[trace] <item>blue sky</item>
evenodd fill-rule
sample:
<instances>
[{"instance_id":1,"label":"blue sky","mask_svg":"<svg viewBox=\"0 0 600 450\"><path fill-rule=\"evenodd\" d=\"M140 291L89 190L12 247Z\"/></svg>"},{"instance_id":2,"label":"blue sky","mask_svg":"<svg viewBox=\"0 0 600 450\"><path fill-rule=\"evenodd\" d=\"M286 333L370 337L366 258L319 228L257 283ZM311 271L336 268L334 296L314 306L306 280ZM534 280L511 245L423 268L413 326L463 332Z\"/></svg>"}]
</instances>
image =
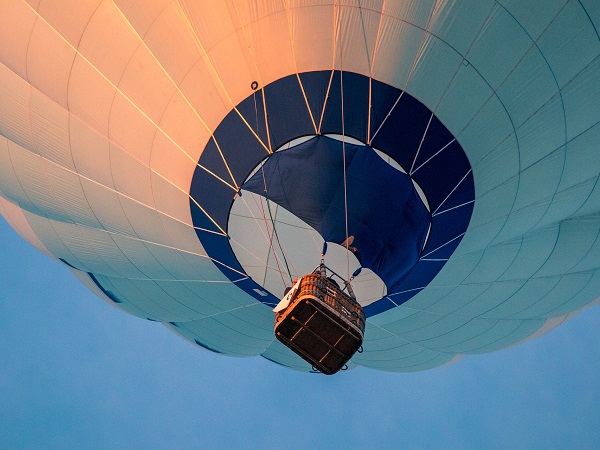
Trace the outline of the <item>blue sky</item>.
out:
<instances>
[{"instance_id":1,"label":"blue sky","mask_svg":"<svg viewBox=\"0 0 600 450\"><path fill-rule=\"evenodd\" d=\"M45 257L20 238L0 219L1 292L0 315L4 326L0 327L0 448L464 448L597 448L600 442L600 308L594 306L547 335L514 348L490 354L468 357L454 364L422 373L387 373L361 368L330 377L292 372L260 358L238 359L205 352L176 336L161 325L130 316L99 300L76 281L67 269Z\"/></svg>"}]
</instances>

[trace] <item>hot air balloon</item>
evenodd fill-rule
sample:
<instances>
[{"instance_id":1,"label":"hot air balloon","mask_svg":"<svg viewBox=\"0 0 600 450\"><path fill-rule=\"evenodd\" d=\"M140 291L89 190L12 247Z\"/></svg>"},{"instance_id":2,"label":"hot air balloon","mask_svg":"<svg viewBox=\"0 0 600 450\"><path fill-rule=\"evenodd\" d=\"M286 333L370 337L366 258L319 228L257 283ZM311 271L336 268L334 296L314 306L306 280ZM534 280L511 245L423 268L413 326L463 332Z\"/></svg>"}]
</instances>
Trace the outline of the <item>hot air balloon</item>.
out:
<instances>
[{"instance_id":1,"label":"hot air balloon","mask_svg":"<svg viewBox=\"0 0 600 450\"><path fill-rule=\"evenodd\" d=\"M199 347L232 356L259 356L297 370L312 371L311 366L274 338L274 308L294 280L318 266L324 242L328 244L327 265L351 284L367 319L362 350L347 365L394 371L420 371L454 361L465 355L494 351L539 336L595 302L600 295L600 160L597 149L600 138L600 4L591 0L501 1L390 0L172 1L91 0L87 2L2 0L0 4L0 212L25 239L50 257L68 266L75 276L101 299L128 313L161 323Z\"/></svg>"}]
</instances>

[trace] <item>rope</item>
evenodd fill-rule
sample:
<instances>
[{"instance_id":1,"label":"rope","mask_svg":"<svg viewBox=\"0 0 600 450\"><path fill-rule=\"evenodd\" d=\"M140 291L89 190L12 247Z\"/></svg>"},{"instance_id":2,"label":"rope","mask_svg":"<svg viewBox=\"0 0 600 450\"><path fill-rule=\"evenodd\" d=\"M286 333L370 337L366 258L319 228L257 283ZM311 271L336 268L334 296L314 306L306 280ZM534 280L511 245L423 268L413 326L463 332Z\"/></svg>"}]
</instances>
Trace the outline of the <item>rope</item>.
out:
<instances>
[{"instance_id":1,"label":"rope","mask_svg":"<svg viewBox=\"0 0 600 450\"><path fill-rule=\"evenodd\" d=\"M293 283L293 279L285 254L281 245L275 225L275 222L272 215L270 205L270 201L265 191L265 196L267 203L269 214L273 228L274 235L277 241L277 243L281 251L287 271L291 282Z\"/></svg>"},{"instance_id":2,"label":"rope","mask_svg":"<svg viewBox=\"0 0 600 450\"><path fill-rule=\"evenodd\" d=\"M286 256L277 233L275 221L272 214L270 206L270 201L268 196L268 192L264 170L264 164L261 168L261 172L263 180L265 196L270 219L272 224L273 232L280 250L283 257L284 261L291 283L293 283L293 279L287 260ZM282 275L282 273L278 264L278 269ZM272 246L273 252L276 258L275 252Z\"/></svg>"},{"instance_id":3,"label":"rope","mask_svg":"<svg viewBox=\"0 0 600 450\"><path fill-rule=\"evenodd\" d=\"M283 272L280 267L279 263L279 259L277 255L273 246L272 239L273 235L269 228L267 219L265 214L264 207L261 200L260 206L253 195L252 197L255 203L260 210L262 217L264 221L268 236L267 238L269 246L273 253L277 267L277 269L281 277L282 283L285 287L285 280L283 276ZM270 253L268 253L267 258L265 262L265 275L263 280L263 284L267 283L266 282L266 276L268 268L269 258Z\"/></svg>"},{"instance_id":4,"label":"rope","mask_svg":"<svg viewBox=\"0 0 600 450\"><path fill-rule=\"evenodd\" d=\"M343 166L344 201L345 227L345 235L346 239L345 242L347 266L347 280L350 279L350 269L349 246L349 237L348 214L347 183L346 158L345 125L344 100L343 75L343 52L340 52L340 82L341 104L342 126L342 144ZM341 11L338 11L337 17L339 22L338 26L341 28L341 19L340 21ZM340 38L341 30L340 28L337 36L338 40Z\"/></svg>"}]
</instances>

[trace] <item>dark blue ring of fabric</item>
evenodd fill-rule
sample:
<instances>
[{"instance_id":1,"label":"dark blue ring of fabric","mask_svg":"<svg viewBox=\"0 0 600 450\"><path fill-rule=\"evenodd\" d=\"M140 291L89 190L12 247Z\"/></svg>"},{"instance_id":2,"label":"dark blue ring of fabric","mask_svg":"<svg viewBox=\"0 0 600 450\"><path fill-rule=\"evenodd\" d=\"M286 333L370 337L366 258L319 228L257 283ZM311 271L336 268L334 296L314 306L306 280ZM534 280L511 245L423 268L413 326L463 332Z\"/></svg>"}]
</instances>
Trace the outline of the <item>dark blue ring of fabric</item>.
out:
<instances>
[{"instance_id":1,"label":"dark blue ring of fabric","mask_svg":"<svg viewBox=\"0 0 600 450\"><path fill-rule=\"evenodd\" d=\"M275 305L279 300L248 277L234 254L228 239L219 229L227 230L229 215L236 191L221 181L217 177L241 186L252 171L268 154L256 135L265 143L270 141L272 149L276 149L298 137L315 134L307 103L316 121L321 121L321 134L343 134L367 143L369 128L369 97L371 102L370 134L378 130L370 145L386 153L408 170L413 169L412 177L425 192L432 213L430 234L420 259L393 291L365 308L366 316L373 316L406 302L429 284L442 268L459 244L470 222L475 198L474 182L469 160L457 140L426 106L405 92L362 75L348 72L317 71L287 76L259 89L240 103L225 117L204 149L193 177L190 192L190 205L193 223L203 247L226 277L254 298L269 305ZM264 99L267 105L269 136L265 122ZM344 112L342 116L342 84Z\"/></svg>"}]
</instances>

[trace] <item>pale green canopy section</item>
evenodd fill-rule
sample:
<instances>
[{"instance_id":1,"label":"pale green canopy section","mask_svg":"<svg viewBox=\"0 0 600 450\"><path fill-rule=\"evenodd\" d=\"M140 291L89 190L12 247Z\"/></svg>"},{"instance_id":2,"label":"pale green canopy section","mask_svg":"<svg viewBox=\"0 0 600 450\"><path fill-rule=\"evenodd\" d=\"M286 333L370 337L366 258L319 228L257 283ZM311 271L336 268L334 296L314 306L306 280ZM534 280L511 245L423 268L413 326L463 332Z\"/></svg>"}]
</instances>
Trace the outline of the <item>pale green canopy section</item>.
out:
<instances>
[{"instance_id":1,"label":"pale green canopy section","mask_svg":"<svg viewBox=\"0 0 600 450\"><path fill-rule=\"evenodd\" d=\"M274 339L272 309L244 292L224 276L198 239L190 211L190 186L202 152L222 120L253 92L253 81L261 87L292 74L329 70L353 72L403 90L428 107L460 143L472 167L476 194L471 222L457 249L434 280L409 301L368 319L363 352L354 357L351 364L392 371L426 370L470 354L494 351L542 335L600 298L600 3L594 0L224 0L220 1L158 0L130 1L0 0L0 212L31 245L69 266L75 275L103 300L133 315L160 322L200 347L234 356L259 356L302 371L311 368ZM272 263L262 254L265 274Z\"/></svg>"}]
</instances>

